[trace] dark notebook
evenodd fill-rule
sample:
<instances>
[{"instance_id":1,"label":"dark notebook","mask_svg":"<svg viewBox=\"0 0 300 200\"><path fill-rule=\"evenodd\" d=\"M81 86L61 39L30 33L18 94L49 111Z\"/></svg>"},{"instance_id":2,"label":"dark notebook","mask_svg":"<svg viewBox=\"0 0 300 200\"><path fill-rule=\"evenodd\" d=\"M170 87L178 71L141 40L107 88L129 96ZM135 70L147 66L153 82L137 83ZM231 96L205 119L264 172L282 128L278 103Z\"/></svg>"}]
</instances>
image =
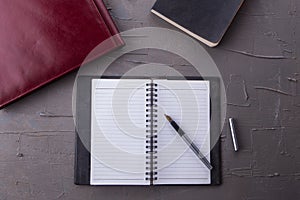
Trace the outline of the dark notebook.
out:
<instances>
[{"instance_id":1,"label":"dark notebook","mask_svg":"<svg viewBox=\"0 0 300 200\"><path fill-rule=\"evenodd\" d=\"M211 47L217 46L228 28L237 12L242 4L244 0L158 0L153 7L151 11L153 13L164 20L180 29L193 37Z\"/></svg>"},{"instance_id":2,"label":"dark notebook","mask_svg":"<svg viewBox=\"0 0 300 200\"><path fill-rule=\"evenodd\" d=\"M76 115L76 129L75 184L106 185L167 185L198 184L205 185L220 184L220 164L219 141L215 145L219 132L219 119L218 112L219 108L218 97L218 81L206 81L197 79L187 80L138 78L140 79L122 79L114 78L100 79L96 77L79 77L77 84ZM203 164L181 139L164 117L164 111L174 118L201 149L202 153L206 155L213 167L212 171L206 168Z\"/></svg>"}]
</instances>

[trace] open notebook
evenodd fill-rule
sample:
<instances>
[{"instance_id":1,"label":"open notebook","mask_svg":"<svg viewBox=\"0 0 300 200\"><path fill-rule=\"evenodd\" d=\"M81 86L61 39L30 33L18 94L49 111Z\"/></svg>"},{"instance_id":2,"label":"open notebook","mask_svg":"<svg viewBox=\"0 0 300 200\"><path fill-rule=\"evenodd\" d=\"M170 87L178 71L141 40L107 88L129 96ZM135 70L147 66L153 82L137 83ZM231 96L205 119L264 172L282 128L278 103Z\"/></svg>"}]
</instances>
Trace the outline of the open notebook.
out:
<instances>
[{"instance_id":1,"label":"open notebook","mask_svg":"<svg viewBox=\"0 0 300 200\"><path fill-rule=\"evenodd\" d=\"M91 142L90 185L149 185L172 184L211 184L211 171L203 164L166 120L164 116L165 113L171 116L194 142L210 162L210 85L209 81L193 80L167 80L133 79L91 79Z\"/></svg>"}]
</instances>

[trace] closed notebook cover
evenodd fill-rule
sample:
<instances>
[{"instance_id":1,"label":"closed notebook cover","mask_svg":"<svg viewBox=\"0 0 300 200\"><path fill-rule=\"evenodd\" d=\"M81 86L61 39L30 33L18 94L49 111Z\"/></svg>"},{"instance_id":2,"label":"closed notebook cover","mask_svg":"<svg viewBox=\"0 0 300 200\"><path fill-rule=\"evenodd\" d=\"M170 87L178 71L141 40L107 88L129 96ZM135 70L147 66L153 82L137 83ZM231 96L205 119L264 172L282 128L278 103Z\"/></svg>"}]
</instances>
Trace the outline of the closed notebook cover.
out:
<instances>
[{"instance_id":1,"label":"closed notebook cover","mask_svg":"<svg viewBox=\"0 0 300 200\"><path fill-rule=\"evenodd\" d=\"M0 108L39 87L79 67L91 50L103 41L118 33L117 29L114 24L102 0L69 0L65 1L59 0L0 0L0 72ZM103 54L123 44L122 39L118 36L110 39L103 51L97 53L94 58Z\"/></svg>"},{"instance_id":2,"label":"closed notebook cover","mask_svg":"<svg viewBox=\"0 0 300 200\"><path fill-rule=\"evenodd\" d=\"M237 12L242 4L244 0L158 0L153 7L152 12L160 17L184 31L190 35L211 47L218 44L228 28Z\"/></svg>"}]
</instances>

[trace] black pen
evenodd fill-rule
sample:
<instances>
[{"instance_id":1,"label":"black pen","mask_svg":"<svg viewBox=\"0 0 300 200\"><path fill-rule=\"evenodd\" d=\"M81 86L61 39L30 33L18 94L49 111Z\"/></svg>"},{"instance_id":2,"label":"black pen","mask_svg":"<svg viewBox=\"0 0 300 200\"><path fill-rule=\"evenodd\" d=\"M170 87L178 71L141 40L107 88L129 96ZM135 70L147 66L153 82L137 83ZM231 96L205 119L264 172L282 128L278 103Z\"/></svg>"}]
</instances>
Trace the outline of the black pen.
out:
<instances>
[{"instance_id":1,"label":"black pen","mask_svg":"<svg viewBox=\"0 0 300 200\"><path fill-rule=\"evenodd\" d=\"M213 167L212 166L206 158L200 151L199 149L185 133L171 117L165 114L166 119L169 121L172 126L181 137L186 143L195 154L205 165L209 170L212 170Z\"/></svg>"}]
</instances>

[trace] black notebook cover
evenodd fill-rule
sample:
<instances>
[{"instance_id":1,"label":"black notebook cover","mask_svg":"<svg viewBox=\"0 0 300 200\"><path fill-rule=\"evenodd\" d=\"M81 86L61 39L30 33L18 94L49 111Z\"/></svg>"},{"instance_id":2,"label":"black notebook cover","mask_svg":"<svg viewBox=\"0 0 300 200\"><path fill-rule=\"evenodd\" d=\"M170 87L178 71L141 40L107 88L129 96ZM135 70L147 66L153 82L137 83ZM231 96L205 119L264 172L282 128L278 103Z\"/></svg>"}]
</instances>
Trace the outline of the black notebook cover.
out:
<instances>
[{"instance_id":1,"label":"black notebook cover","mask_svg":"<svg viewBox=\"0 0 300 200\"><path fill-rule=\"evenodd\" d=\"M101 77L81 76L77 80L76 105L76 130L75 147L74 170L74 183L78 185L90 185L90 163L91 165L90 156L91 124L91 85L92 79L99 78ZM219 83L219 79L215 78L204 78L210 81L211 114L211 138L219 138L220 132L220 118L219 114L217 114L220 109ZM217 141L211 141L214 146L211 152L211 163L213 167L211 171L211 185L217 185L221 184L221 160L220 143L220 139ZM188 80L200 80L203 78L195 77L187 77ZM104 77L109 78L116 79L121 77ZM177 79L175 78L167 78L170 79ZM136 76L131 78L137 78Z\"/></svg>"},{"instance_id":2,"label":"black notebook cover","mask_svg":"<svg viewBox=\"0 0 300 200\"><path fill-rule=\"evenodd\" d=\"M152 12L163 19L187 33L197 39L211 47L215 46L219 43L232 21L237 12L242 4L244 0L158 0L153 7Z\"/></svg>"}]
</instances>

